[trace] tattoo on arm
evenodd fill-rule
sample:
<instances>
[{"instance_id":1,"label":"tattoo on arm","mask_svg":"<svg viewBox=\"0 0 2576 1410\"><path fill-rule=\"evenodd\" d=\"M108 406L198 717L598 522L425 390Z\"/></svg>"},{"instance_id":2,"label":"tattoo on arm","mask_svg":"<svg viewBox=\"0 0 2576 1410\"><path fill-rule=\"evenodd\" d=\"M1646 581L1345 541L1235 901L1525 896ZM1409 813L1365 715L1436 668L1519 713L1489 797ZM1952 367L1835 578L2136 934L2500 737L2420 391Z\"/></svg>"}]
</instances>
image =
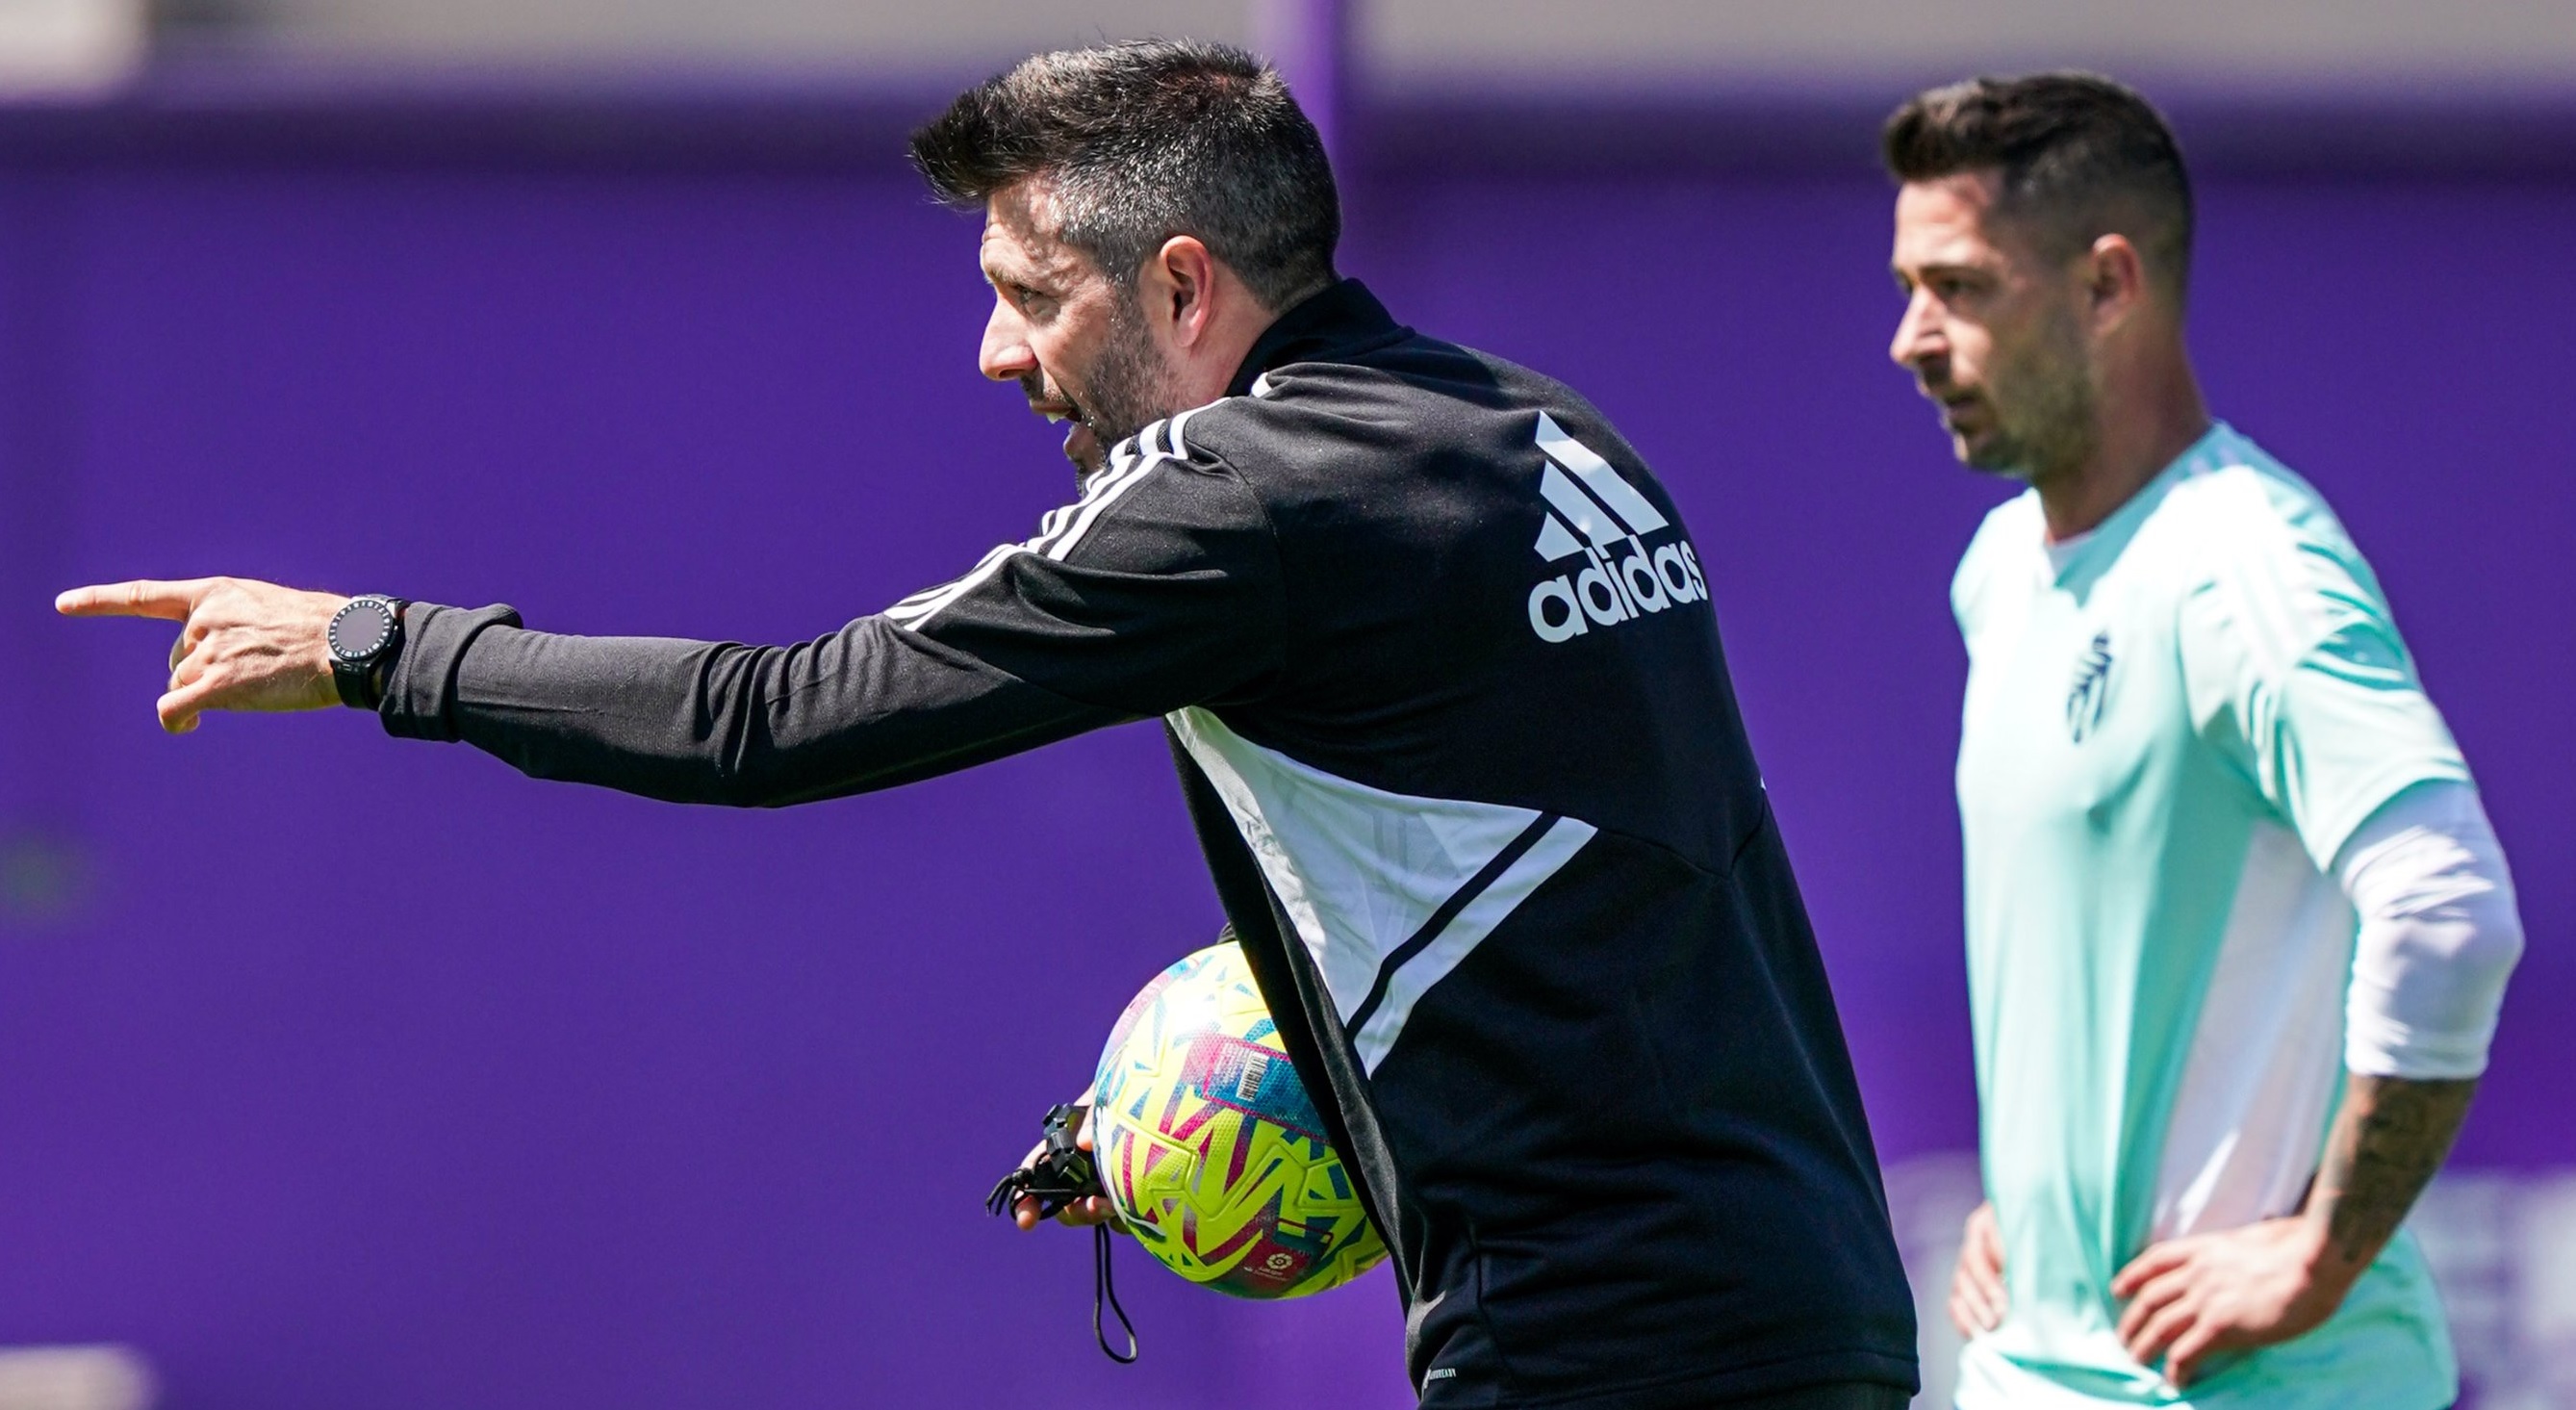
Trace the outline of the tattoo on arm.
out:
<instances>
[{"instance_id":1,"label":"tattoo on arm","mask_svg":"<svg viewBox=\"0 0 2576 1410\"><path fill-rule=\"evenodd\" d=\"M2309 1216L2323 1221L2328 1248L2334 1257L2355 1273L2383 1249L2447 1155L2464 1118L2478 1079L2418 1080L2351 1075L2310 1197Z\"/></svg>"}]
</instances>

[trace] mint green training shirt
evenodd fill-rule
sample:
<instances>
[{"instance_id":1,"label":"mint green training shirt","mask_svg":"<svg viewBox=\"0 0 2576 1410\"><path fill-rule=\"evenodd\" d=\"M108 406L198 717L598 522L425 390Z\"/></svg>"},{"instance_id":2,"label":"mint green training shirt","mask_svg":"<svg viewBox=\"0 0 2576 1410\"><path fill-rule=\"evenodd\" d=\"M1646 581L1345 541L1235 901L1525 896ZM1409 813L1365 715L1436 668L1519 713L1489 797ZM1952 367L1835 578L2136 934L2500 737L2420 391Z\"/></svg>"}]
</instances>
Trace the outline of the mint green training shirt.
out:
<instances>
[{"instance_id":1,"label":"mint green training shirt","mask_svg":"<svg viewBox=\"0 0 2576 1410\"><path fill-rule=\"evenodd\" d=\"M2318 1162L2342 1078L2342 1029L2357 920L2329 871L2340 847L2378 807L2413 783L2469 777L2444 723L2423 692L2372 572L2313 488L2222 423L2088 536L2052 547L2033 492L1989 514L1957 570L1952 599L1971 659L1957 779L1965 842L1968 953L1986 1186L2004 1233L2009 1316L1964 1349L1957 1400L1963 1410L2124 1404L2304 1410L2438 1410L2456 1398L2456 1374L2438 1301L2410 1238L2395 1239L2328 1324L2288 1344L2214 1361L2185 1395L2121 1348L2111 1277L2149 1243L2295 1212Z\"/></svg>"}]
</instances>

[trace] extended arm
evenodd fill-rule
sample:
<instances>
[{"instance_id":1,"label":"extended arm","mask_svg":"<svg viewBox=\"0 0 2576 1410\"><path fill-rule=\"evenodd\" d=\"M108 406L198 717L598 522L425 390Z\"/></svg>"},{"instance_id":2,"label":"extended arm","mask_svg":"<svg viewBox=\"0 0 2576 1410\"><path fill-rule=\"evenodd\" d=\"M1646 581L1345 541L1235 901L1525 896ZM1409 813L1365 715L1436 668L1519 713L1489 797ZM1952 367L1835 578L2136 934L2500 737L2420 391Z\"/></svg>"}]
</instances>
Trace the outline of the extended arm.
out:
<instances>
[{"instance_id":1,"label":"extended arm","mask_svg":"<svg viewBox=\"0 0 2576 1410\"><path fill-rule=\"evenodd\" d=\"M381 717L395 736L469 742L534 777L590 783L671 801L772 807L865 791L951 771L1133 717L1126 711L1070 699L872 616L821 639L784 648L649 638L574 637L519 630L509 609L413 608L410 642L390 682Z\"/></svg>"},{"instance_id":2,"label":"extended arm","mask_svg":"<svg viewBox=\"0 0 2576 1410\"><path fill-rule=\"evenodd\" d=\"M1274 679L1282 661L1282 583L1265 516L1231 472L1154 457L1094 477L1083 502L1052 515L1037 538L997 549L970 573L815 640L783 648L651 638L587 638L524 631L507 607L467 611L415 603L380 714L396 736L472 743L536 777L582 781L669 800L772 806L838 796L955 770L1098 727L1191 704L1244 700ZM156 617L183 623L159 712L165 727L184 733L207 710L311 710L336 702L322 632L344 598L233 578L119 584L66 592L57 607L70 614Z\"/></svg>"}]
</instances>

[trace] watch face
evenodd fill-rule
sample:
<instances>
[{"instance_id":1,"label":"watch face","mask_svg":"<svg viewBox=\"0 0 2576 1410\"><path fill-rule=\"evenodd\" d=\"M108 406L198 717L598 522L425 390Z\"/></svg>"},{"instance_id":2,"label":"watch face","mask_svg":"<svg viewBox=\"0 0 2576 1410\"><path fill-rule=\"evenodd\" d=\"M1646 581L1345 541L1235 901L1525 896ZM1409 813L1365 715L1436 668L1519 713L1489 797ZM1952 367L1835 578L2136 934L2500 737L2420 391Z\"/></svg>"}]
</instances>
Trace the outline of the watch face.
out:
<instances>
[{"instance_id":1,"label":"watch face","mask_svg":"<svg viewBox=\"0 0 2576 1410\"><path fill-rule=\"evenodd\" d=\"M333 655L345 662L355 663L367 659L383 649L390 637L394 621L392 615L381 603L361 600L349 604L336 614L328 630L328 643Z\"/></svg>"}]
</instances>

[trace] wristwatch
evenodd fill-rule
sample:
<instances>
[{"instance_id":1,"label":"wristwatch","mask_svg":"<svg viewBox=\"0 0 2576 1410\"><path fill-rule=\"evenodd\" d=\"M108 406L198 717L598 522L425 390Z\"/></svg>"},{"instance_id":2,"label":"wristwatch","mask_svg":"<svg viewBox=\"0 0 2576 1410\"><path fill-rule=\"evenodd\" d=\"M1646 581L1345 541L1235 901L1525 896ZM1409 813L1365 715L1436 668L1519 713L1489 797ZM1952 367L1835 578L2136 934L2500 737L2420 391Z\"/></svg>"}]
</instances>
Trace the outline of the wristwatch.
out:
<instances>
[{"instance_id":1,"label":"wristwatch","mask_svg":"<svg viewBox=\"0 0 2576 1410\"><path fill-rule=\"evenodd\" d=\"M325 634L336 686L341 702L354 708L375 710L383 699L385 681L402 645L405 601L373 593L353 598L334 615Z\"/></svg>"}]
</instances>

